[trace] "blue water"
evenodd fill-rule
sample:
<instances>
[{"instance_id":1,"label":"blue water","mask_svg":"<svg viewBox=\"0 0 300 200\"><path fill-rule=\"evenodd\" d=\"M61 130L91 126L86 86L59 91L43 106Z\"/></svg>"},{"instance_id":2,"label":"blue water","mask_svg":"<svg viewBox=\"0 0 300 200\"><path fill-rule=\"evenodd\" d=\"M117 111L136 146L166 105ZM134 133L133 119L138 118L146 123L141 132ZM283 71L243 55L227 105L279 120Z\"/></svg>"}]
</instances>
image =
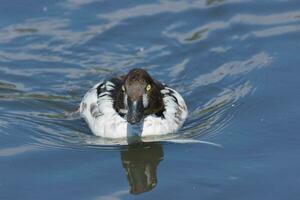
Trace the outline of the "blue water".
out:
<instances>
[{"instance_id":1,"label":"blue water","mask_svg":"<svg viewBox=\"0 0 300 200\"><path fill-rule=\"evenodd\" d=\"M300 2L284 0L251 0L151 1L68 0L64 1L1 0L0 12L0 199L93 199L97 200L112 199L249 199L291 200L299 198L300 172L300 123L300 77ZM218 144L157 142L130 146L104 145L102 140L92 135L86 124L79 116L70 114L76 109L84 93L98 81L113 74L125 73L133 67L144 67L154 77L179 91L185 97L189 110L189 116L184 126L178 134L183 138L206 141Z\"/></svg>"}]
</instances>

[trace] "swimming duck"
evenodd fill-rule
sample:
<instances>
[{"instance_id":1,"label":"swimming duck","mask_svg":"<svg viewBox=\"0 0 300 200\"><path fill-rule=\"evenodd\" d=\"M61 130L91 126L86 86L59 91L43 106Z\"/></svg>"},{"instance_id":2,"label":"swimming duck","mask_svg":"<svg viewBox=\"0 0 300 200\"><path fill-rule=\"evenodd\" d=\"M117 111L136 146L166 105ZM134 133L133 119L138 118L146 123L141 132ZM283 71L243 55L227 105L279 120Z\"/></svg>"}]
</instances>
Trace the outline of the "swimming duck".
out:
<instances>
[{"instance_id":1,"label":"swimming duck","mask_svg":"<svg viewBox=\"0 0 300 200\"><path fill-rule=\"evenodd\" d=\"M109 138L123 138L135 135L137 134L142 137L147 136L153 136L164 135L175 132L183 125L188 113L186 104L183 98L178 92L155 80L143 69L136 68L129 71L127 75L112 78L108 80L100 82L93 86L84 96L80 105L80 114L85 120L94 135Z\"/></svg>"}]
</instances>

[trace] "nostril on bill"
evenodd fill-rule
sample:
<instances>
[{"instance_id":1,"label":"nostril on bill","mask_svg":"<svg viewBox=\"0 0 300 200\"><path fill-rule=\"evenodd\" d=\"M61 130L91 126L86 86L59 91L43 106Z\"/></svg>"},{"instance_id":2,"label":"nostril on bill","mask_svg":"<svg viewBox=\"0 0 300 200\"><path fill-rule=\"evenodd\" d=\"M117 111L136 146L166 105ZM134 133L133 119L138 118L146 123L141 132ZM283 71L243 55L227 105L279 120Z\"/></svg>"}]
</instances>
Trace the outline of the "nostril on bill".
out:
<instances>
[{"instance_id":1,"label":"nostril on bill","mask_svg":"<svg viewBox=\"0 0 300 200\"><path fill-rule=\"evenodd\" d=\"M127 120L130 124L134 124L139 122L141 120L139 118L132 116L131 118L131 116L127 118Z\"/></svg>"},{"instance_id":2,"label":"nostril on bill","mask_svg":"<svg viewBox=\"0 0 300 200\"><path fill-rule=\"evenodd\" d=\"M133 117L131 117L127 119L128 122L132 124L136 123L138 121Z\"/></svg>"}]
</instances>

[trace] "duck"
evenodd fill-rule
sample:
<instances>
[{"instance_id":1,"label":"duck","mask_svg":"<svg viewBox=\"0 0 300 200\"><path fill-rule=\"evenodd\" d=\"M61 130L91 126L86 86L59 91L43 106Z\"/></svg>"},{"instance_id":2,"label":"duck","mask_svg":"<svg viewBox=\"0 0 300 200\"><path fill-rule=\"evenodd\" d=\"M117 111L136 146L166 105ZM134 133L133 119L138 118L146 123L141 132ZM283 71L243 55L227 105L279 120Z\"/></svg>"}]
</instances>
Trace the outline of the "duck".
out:
<instances>
[{"instance_id":1,"label":"duck","mask_svg":"<svg viewBox=\"0 0 300 200\"><path fill-rule=\"evenodd\" d=\"M83 97L79 107L80 116L86 121L91 131L94 135L106 138L127 138L131 136L147 137L148 136L160 136L175 133L183 126L188 114L188 110L185 102L183 98L177 91L158 81L152 78L147 71L141 68L135 68L130 70L127 74L110 78L106 80L101 81L93 86Z\"/></svg>"}]
</instances>

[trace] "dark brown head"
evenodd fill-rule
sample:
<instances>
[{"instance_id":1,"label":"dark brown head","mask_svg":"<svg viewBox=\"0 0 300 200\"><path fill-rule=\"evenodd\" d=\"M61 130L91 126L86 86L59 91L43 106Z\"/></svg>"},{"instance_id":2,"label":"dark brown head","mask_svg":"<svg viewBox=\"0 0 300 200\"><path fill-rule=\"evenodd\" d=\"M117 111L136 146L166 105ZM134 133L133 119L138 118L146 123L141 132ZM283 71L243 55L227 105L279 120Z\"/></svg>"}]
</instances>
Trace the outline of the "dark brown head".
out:
<instances>
[{"instance_id":1,"label":"dark brown head","mask_svg":"<svg viewBox=\"0 0 300 200\"><path fill-rule=\"evenodd\" d=\"M122 87L123 99L124 107L126 111L125 115L128 122L132 124L140 122L140 121L145 115L154 114L162 110L163 106L162 96L160 92L161 88L160 84L156 83L146 71L142 69L133 69L125 76Z\"/></svg>"}]
</instances>

